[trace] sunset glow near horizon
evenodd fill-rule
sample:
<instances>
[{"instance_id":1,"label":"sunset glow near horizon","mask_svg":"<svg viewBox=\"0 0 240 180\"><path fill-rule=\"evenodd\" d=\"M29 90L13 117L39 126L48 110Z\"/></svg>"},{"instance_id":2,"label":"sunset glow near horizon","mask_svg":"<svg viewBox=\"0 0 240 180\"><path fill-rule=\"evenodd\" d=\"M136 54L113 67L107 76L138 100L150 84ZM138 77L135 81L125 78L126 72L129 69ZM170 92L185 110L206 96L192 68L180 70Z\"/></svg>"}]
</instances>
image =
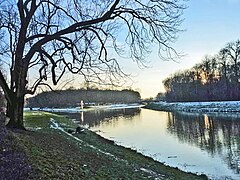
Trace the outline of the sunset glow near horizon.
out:
<instances>
[{"instance_id":1,"label":"sunset glow near horizon","mask_svg":"<svg viewBox=\"0 0 240 180\"><path fill-rule=\"evenodd\" d=\"M170 75L175 73L175 72L191 68L196 64L201 62L206 55L215 55L228 43L240 39L240 15L239 10L240 4L240 0L186 0L186 4L187 8L185 9L182 17L184 20L180 28L180 29L185 30L178 34L178 38L172 46L178 52L185 55L176 61L163 61L158 55L158 45L152 47L152 53L145 59L147 68L139 68L136 62L134 62L130 59L117 58L119 64L124 73L131 75L131 79L121 89L131 88L132 89L140 92L142 100L143 99L152 97L153 98L160 92L164 92L165 90L162 81ZM71 86L77 89L83 87L84 81L82 77L67 74L65 77L70 81L66 80L58 86L61 90L62 85L67 82L67 86L63 86L67 88ZM118 87L113 87L113 89L118 89ZM97 87L101 89L101 86Z\"/></svg>"},{"instance_id":2,"label":"sunset glow near horizon","mask_svg":"<svg viewBox=\"0 0 240 180\"><path fill-rule=\"evenodd\" d=\"M164 88L162 84L162 81L171 74L179 70L187 69L192 67L203 59L205 55L215 55L229 42L240 39L240 15L239 10L240 4L240 0L203 0L199 1L195 0L190 0L186 2L188 8L184 11L183 18L185 19L181 27L184 31L179 33L177 41L173 46L177 51L186 54L178 62L170 61L162 61L158 56L155 49L153 47L153 51L146 60L149 68L139 69L135 63L128 62L127 65L122 65L124 71L133 75L132 80L134 81L131 89L138 90L143 98L155 97L160 92L164 92Z\"/></svg>"}]
</instances>

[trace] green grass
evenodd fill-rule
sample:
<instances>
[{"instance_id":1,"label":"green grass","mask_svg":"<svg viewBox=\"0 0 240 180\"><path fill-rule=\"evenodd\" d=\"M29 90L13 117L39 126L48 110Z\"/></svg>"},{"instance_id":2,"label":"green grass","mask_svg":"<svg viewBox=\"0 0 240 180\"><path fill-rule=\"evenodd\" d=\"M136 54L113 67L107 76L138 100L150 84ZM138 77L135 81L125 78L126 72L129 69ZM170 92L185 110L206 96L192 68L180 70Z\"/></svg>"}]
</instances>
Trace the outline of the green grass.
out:
<instances>
[{"instance_id":1,"label":"green grass","mask_svg":"<svg viewBox=\"0 0 240 180\"><path fill-rule=\"evenodd\" d=\"M51 123L50 120L51 118L56 120L61 126L62 127L66 129L69 128L76 128L77 126L74 122L68 119L67 117L51 113L46 112L32 111L28 111L24 113L24 121L26 128L30 129L34 129L41 128L45 131L49 131L51 129L50 127Z\"/></svg>"},{"instance_id":2,"label":"green grass","mask_svg":"<svg viewBox=\"0 0 240 180\"><path fill-rule=\"evenodd\" d=\"M26 153L29 162L33 168L33 172L30 174L29 179L106 179L153 179L157 178L162 179L206 179L206 176L197 176L193 174L183 172L175 168L171 168L142 155L132 150L119 146L114 145L112 141L107 140L92 132L87 130L82 134L77 134L73 136L69 135L65 132L51 128L52 123L49 119L54 119L64 130L73 129L78 126L66 117L44 112L25 112L25 125L29 131L20 131L14 132L14 136L21 145L22 148ZM150 172L147 172L143 169L146 169Z\"/></svg>"}]
</instances>

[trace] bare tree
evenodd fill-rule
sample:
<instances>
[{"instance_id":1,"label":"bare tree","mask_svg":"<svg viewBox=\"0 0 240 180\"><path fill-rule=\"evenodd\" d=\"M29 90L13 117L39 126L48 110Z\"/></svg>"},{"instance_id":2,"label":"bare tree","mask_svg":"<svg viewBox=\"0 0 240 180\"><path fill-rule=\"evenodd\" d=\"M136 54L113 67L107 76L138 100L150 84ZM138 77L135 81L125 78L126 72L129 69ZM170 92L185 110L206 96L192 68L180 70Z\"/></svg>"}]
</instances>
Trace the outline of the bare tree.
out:
<instances>
[{"instance_id":1,"label":"bare tree","mask_svg":"<svg viewBox=\"0 0 240 180\"><path fill-rule=\"evenodd\" d=\"M0 60L9 66L9 82L2 76L2 70L0 70L0 84L5 93L8 105L8 115L10 116L9 127L20 128L24 128L23 121L23 114L24 96L27 94L33 94L39 86L45 85L49 87L58 83L66 72L83 75L87 80L100 81L107 76L110 83L117 77L124 75L122 72L116 59L109 55L109 52L133 59L137 62L141 62L150 51L153 44L158 46L159 50L159 54L165 57L171 57L172 53L176 53L171 44L176 38L182 20L181 16L185 7L181 0L93 0L86 1L78 0L17 0L4 0L0 2ZM37 76L33 83L28 82L27 80Z\"/></svg>"},{"instance_id":2,"label":"bare tree","mask_svg":"<svg viewBox=\"0 0 240 180\"><path fill-rule=\"evenodd\" d=\"M222 48L218 54L217 57L219 65L219 69L221 77L222 78L225 80L227 79L227 74L228 64L227 57L229 52L227 48Z\"/></svg>"},{"instance_id":3,"label":"bare tree","mask_svg":"<svg viewBox=\"0 0 240 180\"><path fill-rule=\"evenodd\" d=\"M234 67L233 66L234 77L233 75L233 79L237 84L239 80L239 72L238 74L239 69L238 65L240 57L240 40L238 40L233 42L228 43L226 47L225 46L225 51L226 51L230 62L232 62Z\"/></svg>"}]
</instances>

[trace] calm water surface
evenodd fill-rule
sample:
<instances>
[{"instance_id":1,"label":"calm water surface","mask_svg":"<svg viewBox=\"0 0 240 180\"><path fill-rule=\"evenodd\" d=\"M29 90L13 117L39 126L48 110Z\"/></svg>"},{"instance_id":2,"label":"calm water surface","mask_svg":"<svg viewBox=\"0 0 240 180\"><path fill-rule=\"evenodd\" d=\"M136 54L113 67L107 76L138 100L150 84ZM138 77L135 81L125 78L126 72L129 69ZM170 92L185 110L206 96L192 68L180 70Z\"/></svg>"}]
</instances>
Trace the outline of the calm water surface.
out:
<instances>
[{"instance_id":1,"label":"calm water surface","mask_svg":"<svg viewBox=\"0 0 240 180\"><path fill-rule=\"evenodd\" d=\"M91 129L106 138L113 140L117 143L126 147L130 147L140 152L168 165L182 169L182 170L197 173L203 173L212 179L240 179L240 115L234 114L212 114L208 115L204 114L182 113L164 112L142 109L123 109L121 110L115 110L95 111L83 112L79 114L69 114L72 118L77 120L79 124Z\"/></svg>"}]
</instances>

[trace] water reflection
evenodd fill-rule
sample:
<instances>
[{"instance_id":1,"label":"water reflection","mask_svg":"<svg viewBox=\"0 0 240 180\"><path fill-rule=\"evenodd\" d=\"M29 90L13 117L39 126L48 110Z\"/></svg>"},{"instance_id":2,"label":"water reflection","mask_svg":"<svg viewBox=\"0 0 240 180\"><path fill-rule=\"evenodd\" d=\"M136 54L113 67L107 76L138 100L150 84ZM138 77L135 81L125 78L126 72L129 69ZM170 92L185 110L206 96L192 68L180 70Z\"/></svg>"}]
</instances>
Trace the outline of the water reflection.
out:
<instances>
[{"instance_id":1,"label":"water reflection","mask_svg":"<svg viewBox=\"0 0 240 180\"><path fill-rule=\"evenodd\" d=\"M189 143L200 148L205 151L214 156L218 154L228 166L229 168L233 169L236 173L240 173L240 115L227 116L224 114L212 114L208 115L204 114L182 113L174 113L168 112L168 119L167 128L169 133L177 137L179 141L185 143Z\"/></svg>"},{"instance_id":2,"label":"water reflection","mask_svg":"<svg viewBox=\"0 0 240 180\"><path fill-rule=\"evenodd\" d=\"M73 119L76 119L78 124L89 128L93 127L98 126L101 124L110 124L108 123L114 124L118 123L118 120L123 118L129 121L131 121L133 117L139 116L141 111L141 109L139 108L128 108L126 109L107 110L99 110L91 111L76 113L69 113L68 116ZM67 113L63 113L61 114L65 114Z\"/></svg>"},{"instance_id":3,"label":"water reflection","mask_svg":"<svg viewBox=\"0 0 240 180\"><path fill-rule=\"evenodd\" d=\"M106 138L112 139L116 142L127 147L132 147L140 152L166 164L187 171L198 173L205 173L212 179L240 179L240 114L205 114L161 112L137 108L135 109L127 109L88 111L76 114L68 114L71 118L76 120L80 125L87 127Z\"/></svg>"}]
</instances>

